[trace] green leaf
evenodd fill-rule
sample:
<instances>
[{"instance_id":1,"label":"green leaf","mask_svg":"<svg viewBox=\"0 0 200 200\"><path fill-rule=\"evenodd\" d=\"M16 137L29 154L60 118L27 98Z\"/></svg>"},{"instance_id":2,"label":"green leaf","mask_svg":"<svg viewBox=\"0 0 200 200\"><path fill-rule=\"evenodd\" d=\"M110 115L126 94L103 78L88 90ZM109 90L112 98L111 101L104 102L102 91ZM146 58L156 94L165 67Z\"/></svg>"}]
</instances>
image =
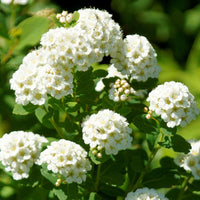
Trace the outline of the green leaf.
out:
<instances>
[{"instance_id":1,"label":"green leaf","mask_svg":"<svg viewBox=\"0 0 200 200\"><path fill-rule=\"evenodd\" d=\"M28 46L33 46L38 44L41 38L42 34L45 34L43 33L47 32L49 26L49 22L48 18L39 16L32 16L34 17L30 17L21 22L17 27L18 29L19 27L22 31L22 33L19 39L18 45L16 46L15 50L19 51Z\"/></svg>"},{"instance_id":2,"label":"green leaf","mask_svg":"<svg viewBox=\"0 0 200 200\"><path fill-rule=\"evenodd\" d=\"M149 78L148 80L144 82L132 81L130 85L136 90L145 89L153 89L156 85L158 81L159 80L155 78L153 79L154 78Z\"/></svg>"},{"instance_id":3,"label":"green leaf","mask_svg":"<svg viewBox=\"0 0 200 200\"><path fill-rule=\"evenodd\" d=\"M6 20L3 14L1 12L0 15L0 36L7 39L9 38L8 31L6 24Z\"/></svg>"},{"instance_id":4,"label":"green leaf","mask_svg":"<svg viewBox=\"0 0 200 200\"><path fill-rule=\"evenodd\" d=\"M97 69L99 70L95 70L92 75L93 75L93 77L94 79L104 77L106 77L108 73L107 71L102 69Z\"/></svg>"},{"instance_id":5,"label":"green leaf","mask_svg":"<svg viewBox=\"0 0 200 200\"><path fill-rule=\"evenodd\" d=\"M144 161L147 160L147 156L146 152L142 149L137 149L135 150L130 150L126 153L128 153L129 163L129 165L130 169L136 172L140 172L144 170L145 164L144 166Z\"/></svg>"},{"instance_id":6,"label":"green leaf","mask_svg":"<svg viewBox=\"0 0 200 200\"><path fill-rule=\"evenodd\" d=\"M102 200L102 198L95 192L91 192L88 200Z\"/></svg>"},{"instance_id":7,"label":"green leaf","mask_svg":"<svg viewBox=\"0 0 200 200\"><path fill-rule=\"evenodd\" d=\"M111 185L105 184L102 183L100 186L99 190L103 193L110 197L124 196L125 194L125 192L121 189L117 187Z\"/></svg>"},{"instance_id":8,"label":"green leaf","mask_svg":"<svg viewBox=\"0 0 200 200\"><path fill-rule=\"evenodd\" d=\"M20 115L27 115L35 111L35 109L39 108L38 107L37 105L29 104L25 106L24 106L20 104L16 104L14 105L13 114Z\"/></svg>"},{"instance_id":9,"label":"green leaf","mask_svg":"<svg viewBox=\"0 0 200 200\"><path fill-rule=\"evenodd\" d=\"M57 189L53 188L51 191L52 195L54 195L60 200L67 200L67 196L62 189Z\"/></svg>"},{"instance_id":10,"label":"green leaf","mask_svg":"<svg viewBox=\"0 0 200 200\"><path fill-rule=\"evenodd\" d=\"M172 147L174 151L178 152L182 152L186 154L190 151L191 147L191 146L183 137L179 135L176 135L172 137Z\"/></svg>"},{"instance_id":11,"label":"green leaf","mask_svg":"<svg viewBox=\"0 0 200 200\"><path fill-rule=\"evenodd\" d=\"M177 173L177 172L172 169L164 168L158 168L154 169L145 175L143 181L143 185L150 188L168 188L174 185L178 185L182 183L182 181L183 181Z\"/></svg>"},{"instance_id":12,"label":"green leaf","mask_svg":"<svg viewBox=\"0 0 200 200\"><path fill-rule=\"evenodd\" d=\"M92 104L95 98L94 81L93 83L92 74L92 68L91 68L84 72L80 71L76 72L77 87L76 90L76 97L80 98L80 103L85 106L87 104Z\"/></svg>"},{"instance_id":13,"label":"green leaf","mask_svg":"<svg viewBox=\"0 0 200 200\"><path fill-rule=\"evenodd\" d=\"M97 156L93 154L91 150L90 149L88 156L89 154L89 156L93 162L97 165L101 164L105 162L110 159L110 156L104 153L106 152L102 151L102 158L98 158Z\"/></svg>"},{"instance_id":14,"label":"green leaf","mask_svg":"<svg viewBox=\"0 0 200 200\"><path fill-rule=\"evenodd\" d=\"M42 169L41 167L40 171L42 175L43 176L48 180L55 186L55 184L57 180L59 177L58 175L54 173L50 173L47 168L47 165L46 164L42 164Z\"/></svg>"},{"instance_id":15,"label":"green leaf","mask_svg":"<svg viewBox=\"0 0 200 200\"><path fill-rule=\"evenodd\" d=\"M35 110L35 114L40 123L47 127L48 128L54 128L51 123L50 120L51 117L52 119L53 113L52 111L47 112L40 107L39 107Z\"/></svg>"},{"instance_id":16,"label":"green leaf","mask_svg":"<svg viewBox=\"0 0 200 200\"><path fill-rule=\"evenodd\" d=\"M153 134L157 133L158 135L159 131L155 128L157 128L157 125L155 121L151 119L146 119L146 114L141 114L143 115L137 115L137 116L133 118L133 122L136 127L141 131L145 133L155 133Z\"/></svg>"}]
</instances>

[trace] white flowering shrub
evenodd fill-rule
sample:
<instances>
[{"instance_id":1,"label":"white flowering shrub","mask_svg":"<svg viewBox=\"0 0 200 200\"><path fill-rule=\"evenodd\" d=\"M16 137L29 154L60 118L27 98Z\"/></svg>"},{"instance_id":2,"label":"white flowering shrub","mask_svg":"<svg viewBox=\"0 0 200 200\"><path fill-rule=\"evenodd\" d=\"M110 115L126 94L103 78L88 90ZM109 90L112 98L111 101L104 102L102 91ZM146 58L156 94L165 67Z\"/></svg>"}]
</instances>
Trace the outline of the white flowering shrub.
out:
<instances>
[{"instance_id":1,"label":"white flowering shrub","mask_svg":"<svg viewBox=\"0 0 200 200\"><path fill-rule=\"evenodd\" d=\"M14 95L15 103L13 110L13 114L23 120L33 116L32 126L24 122L21 131L13 130L2 135L0 139L0 186L0 198L5 199L3 189L12 189L13 193L9 199L20 199L24 200L38 198L42 200L50 199L69 200L79 199L84 200L194 200L200 199L199 191L200 177L200 142L195 140L187 140L176 131L187 125L198 117L199 111L194 97L189 91L188 87L182 83L172 81L163 83L157 83L161 69L158 65L156 50L147 38L138 34L124 35L119 24L113 20L112 15L106 11L93 8L84 8L71 13L64 11L57 13L53 10L46 9L38 12L34 15L23 20L18 24L16 19L7 37L1 29L0 34L12 46L1 62L2 66L6 68L12 64L12 55L16 60L18 66L10 72L9 86ZM14 8L20 10L20 4L25 4L25 1L1 1L5 10ZM163 151L169 149L175 156L164 156Z\"/></svg>"}]
</instances>

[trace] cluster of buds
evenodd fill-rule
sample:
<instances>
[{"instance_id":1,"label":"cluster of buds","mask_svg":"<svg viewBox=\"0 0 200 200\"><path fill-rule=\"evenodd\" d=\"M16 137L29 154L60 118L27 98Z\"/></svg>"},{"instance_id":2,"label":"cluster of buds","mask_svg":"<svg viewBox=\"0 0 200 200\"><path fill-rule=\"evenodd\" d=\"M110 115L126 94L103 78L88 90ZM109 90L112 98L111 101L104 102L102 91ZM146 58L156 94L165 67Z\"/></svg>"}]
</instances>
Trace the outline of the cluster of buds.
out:
<instances>
[{"instance_id":1,"label":"cluster of buds","mask_svg":"<svg viewBox=\"0 0 200 200\"><path fill-rule=\"evenodd\" d=\"M151 119L152 117L153 111L148 109L147 107L144 107L144 112L148 113L146 115L146 119Z\"/></svg>"},{"instance_id":2,"label":"cluster of buds","mask_svg":"<svg viewBox=\"0 0 200 200\"><path fill-rule=\"evenodd\" d=\"M68 183L64 180L62 180L62 176L60 174L55 184L57 186L55 187L59 187L61 184L65 184Z\"/></svg>"},{"instance_id":3,"label":"cluster of buds","mask_svg":"<svg viewBox=\"0 0 200 200\"><path fill-rule=\"evenodd\" d=\"M56 16L56 17L59 21L59 22L64 24L69 23L71 23L73 19L73 17L74 17L72 13L68 13L67 11L62 11L62 13L58 13Z\"/></svg>"},{"instance_id":4,"label":"cluster of buds","mask_svg":"<svg viewBox=\"0 0 200 200\"><path fill-rule=\"evenodd\" d=\"M134 94L135 92L134 90L125 79L118 79L114 82L116 83L111 83L110 85L111 89L109 91L109 98L114 101L116 102L120 101L124 101L128 99L128 97L130 94Z\"/></svg>"},{"instance_id":5,"label":"cluster of buds","mask_svg":"<svg viewBox=\"0 0 200 200\"><path fill-rule=\"evenodd\" d=\"M91 149L93 155L97 156L97 158L102 158L102 151L103 147L99 145L96 147Z\"/></svg>"}]
</instances>

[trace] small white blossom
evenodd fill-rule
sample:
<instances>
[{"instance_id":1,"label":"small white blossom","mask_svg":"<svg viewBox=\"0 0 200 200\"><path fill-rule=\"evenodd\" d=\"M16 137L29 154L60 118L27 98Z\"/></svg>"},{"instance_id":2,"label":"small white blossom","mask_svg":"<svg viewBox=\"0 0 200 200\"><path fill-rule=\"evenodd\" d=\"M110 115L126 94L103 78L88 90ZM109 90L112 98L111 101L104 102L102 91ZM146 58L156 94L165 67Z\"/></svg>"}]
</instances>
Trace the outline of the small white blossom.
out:
<instances>
[{"instance_id":1,"label":"small white blossom","mask_svg":"<svg viewBox=\"0 0 200 200\"><path fill-rule=\"evenodd\" d=\"M147 99L150 103L149 109L153 111L158 115L160 115L162 119L166 122L168 127L183 126L184 126L192 121L190 120L194 120L199 113L199 109L198 109L194 100L194 96L190 93L188 89L184 84L177 82L172 81L170 82L166 82L163 84L158 86L153 90L149 93L149 95Z\"/></svg>"},{"instance_id":2,"label":"small white blossom","mask_svg":"<svg viewBox=\"0 0 200 200\"><path fill-rule=\"evenodd\" d=\"M155 51L149 42L144 36L140 36L136 34L134 35L127 35L125 39L119 44L119 48L115 51L113 51L111 55L112 59L111 62L115 64L115 66L122 74L130 76L131 80L144 81L148 80L150 78L157 78L159 74L160 70L160 68L157 64L156 54Z\"/></svg>"},{"instance_id":3,"label":"small white blossom","mask_svg":"<svg viewBox=\"0 0 200 200\"><path fill-rule=\"evenodd\" d=\"M12 173L13 175L13 179L18 180L25 178L28 178L30 169L33 165L35 161L36 164L42 147L42 143L45 143L49 141L45 138L31 132L18 131L14 131L12 132L8 134L4 134L2 138L0 138L0 159L1 163L5 166L5 170Z\"/></svg>"},{"instance_id":4,"label":"small white blossom","mask_svg":"<svg viewBox=\"0 0 200 200\"><path fill-rule=\"evenodd\" d=\"M194 177L194 179L199 180L200 178L200 141L192 140L187 141L190 143L191 147L189 153L185 154L182 153L178 155L176 159L174 160L177 165L184 168L186 171L190 171Z\"/></svg>"},{"instance_id":5,"label":"small white blossom","mask_svg":"<svg viewBox=\"0 0 200 200\"><path fill-rule=\"evenodd\" d=\"M164 194L160 193L159 193L154 189L150 189L146 187L144 188L140 188L138 189L134 192L129 192L126 197L125 200L168 200L168 198L166 198Z\"/></svg>"},{"instance_id":6,"label":"small white blossom","mask_svg":"<svg viewBox=\"0 0 200 200\"><path fill-rule=\"evenodd\" d=\"M64 180L68 183L70 183L75 182L79 184L86 180L86 175L87 171L91 170L91 166L89 161L87 158L87 152L79 145L73 142L67 140L61 139L62 140L52 142L50 146L40 154L40 157L38 163L40 165L44 163L47 163L47 168L54 173L57 173L61 175L67 179Z\"/></svg>"},{"instance_id":7,"label":"small white blossom","mask_svg":"<svg viewBox=\"0 0 200 200\"><path fill-rule=\"evenodd\" d=\"M131 128L128 127L128 123L124 117L120 115L119 114L107 109L99 111L97 114L92 114L91 116L87 116L82 125L83 139L85 143L90 145L91 149L97 148L98 150L100 145L101 149L103 149L104 148L107 155L113 154L115 155L117 154L119 150L124 150L130 147L131 145L132 137L130 136L132 132Z\"/></svg>"}]
</instances>

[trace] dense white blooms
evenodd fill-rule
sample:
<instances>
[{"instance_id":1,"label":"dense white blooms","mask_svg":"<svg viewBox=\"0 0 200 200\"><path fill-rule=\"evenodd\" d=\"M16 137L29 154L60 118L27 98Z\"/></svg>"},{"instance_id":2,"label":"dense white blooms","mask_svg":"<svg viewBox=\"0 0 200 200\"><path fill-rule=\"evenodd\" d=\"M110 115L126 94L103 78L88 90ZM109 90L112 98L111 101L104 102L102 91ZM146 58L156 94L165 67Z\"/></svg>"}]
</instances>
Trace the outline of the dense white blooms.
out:
<instances>
[{"instance_id":1,"label":"dense white blooms","mask_svg":"<svg viewBox=\"0 0 200 200\"><path fill-rule=\"evenodd\" d=\"M101 11L97 9L91 9L82 9L78 10L79 15L80 15L76 25L72 27L66 28L62 27L54 29L50 29L47 33L43 34L41 41L41 45L52 53L52 57L54 55L55 60L60 62L70 67L77 66L78 71L85 71L94 63L99 62L103 59L104 55L109 55L111 50L115 49L118 42L122 37L121 31L119 25L113 21L110 14L105 11ZM65 15L58 16L60 19Z\"/></svg>"},{"instance_id":2,"label":"dense white blooms","mask_svg":"<svg viewBox=\"0 0 200 200\"><path fill-rule=\"evenodd\" d=\"M125 200L168 200L168 198L166 198L164 194L160 193L159 193L154 189L150 189L146 187L144 188L140 188L138 189L134 192L129 192L126 197Z\"/></svg>"},{"instance_id":3,"label":"dense white blooms","mask_svg":"<svg viewBox=\"0 0 200 200\"><path fill-rule=\"evenodd\" d=\"M19 104L25 105L31 102L32 104L36 105L40 105L44 104L48 94L58 99L62 98L62 97L72 93L73 85L73 76L71 72L71 69L60 63L58 64L51 62L51 66L49 63L49 56L47 51L42 48L31 52L23 58L23 62L20 66L18 70L14 73L11 79L10 78L11 89L15 90L16 102Z\"/></svg>"},{"instance_id":4,"label":"dense white blooms","mask_svg":"<svg viewBox=\"0 0 200 200\"><path fill-rule=\"evenodd\" d=\"M158 86L153 90L149 93L149 95L147 99L150 103L149 109L153 111L158 115L160 115L162 119L166 122L168 127L183 126L184 126L192 121L190 120L194 120L199 113L199 109L196 106L196 104L194 100L194 96L190 93L188 89L184 84L177 82L172 81L170 82L166 82L163 84Z\"/></svg>"},{"instance_id":5,"label":"dense white blooms","mask_svg":"<svg viewBox=\"0 0 200 200\"><path fill-rule=\"evenodd\" d=\"M118 48L119 43L122 39L122 33L119 24L115 22L112 18L112 15L107 12L102 10L96 9L86 8L88 9L82 9L78 10L78 11L80 15L78 22L76 26L79 27L80 30L84 30L85 35L87 35L89 42L90 40L93 44L93 48L95 48L97 52L98 50L100 55L108 55L117 48Z\"/></svg>"},{"instance_id":6,"label":"dense white blooms","mask_svg":"<svg viewBox=\"0 0 200 200\"><path fill-rule=\"evenodd\" d=\"M79 145L73 142L67 140L61 139L62 140L52 142L50 146L40 154L40 157L38 163L40 165L44 163L47 163L47 168L54 173L57 173L61 175L67 179L64 180L68 183L70 183L75 182L80 184L81 183L86 180L86 175L87 171L91 170L91 166L89 161L87 158L87 152Z\"/></svg>"},{"instance_id":7,"label":"dense white blooms","mask_svg":"<svg viewBox=\"0 0 200 200\"><path fill-rule=\"evenodd\" d=\"M8 134L4 134L2 138L0 138L0 159L1 163L5 166L5 170L12 173L13 177L13 179L18 180L25 178L28 178L30 169L37 160L40 154L41 149L42 147L42 143L45 143L49 141L45 138L37 134L35 134L31 132L18 131L14 131Z\"/></svg>"},{"instance_id":8,"label":"dense white blooms","mask_svg":"<svg viewBox=\"0 0 200 200\"><path fill-rule=\"evenodd\" d=\"M114 101L116 102L120 101L124 101L128 99L129 95L134 94L135 92L134 90L125 79L118 79L114 82L116 83L111 83L110 85L111 89L109 91L109 98Z\"/></svg>"},{"instance_id":9,"label":"dense white blooms","mask_svg":"<svg viewBox=\"0 0 200 200\"><path fill-rule=\"evenodd\" d=\"M119 114L107 109L99 111L97 114L92 114L91 116L87 116L82 124L83 139L85 143L90 145L91 149L93 149L97 147L99 149L105 149L105 153L108 155L112 154L116 155L117 154L119 150L124 150L130 147L131 145L132 137L130 136L132 132L131 128L128 127L128 123L125 117L124 117Z\"/></svg>"},{"instance_id":10,"label":"dense white blooms","mask_svg":"<svg viewBox=\"0 0 200 200\"><path fill-rule=\"evenodd\" d=\"M29 0L14 0L13 3L14 4L24 5L28 3ZM1 0L1 3L7 4L11 4L12 2L12 0Z\"/></svg>"},{"instance_id":11,"label":"dense white blooms","mask_svg":"<svg viewBox=\"0 0 200 200\"><path fill-rule=\"evenodd\" d=\"M150 78L157 78L159 74L160 70L160 68L157 64L156 54L152 46L149 42L144 36L140 36L136 34L134 35L127 35L125 39L121 42L117 51L113 51L111 55L113 59L112 58L111 62L114 63L116 68L123 74L130 76L131 80L144 81L148 80Z\"/></svg>"},{"instance_id":12,"label":"dense white blooms","mask_svg":"<svg viewBox=\"0 0 200 200\"><path fill-rule=\"evenodd\" d=\"M187 141L190 143L191 147L191 148L188 154L182 154L184 153L179 154L175 160L175 163L181 167L182 167L186 170L191 172L194 177L194 179L199 180L200 178L200 141L192 140Z\"/></svg>"}]
</instances>

